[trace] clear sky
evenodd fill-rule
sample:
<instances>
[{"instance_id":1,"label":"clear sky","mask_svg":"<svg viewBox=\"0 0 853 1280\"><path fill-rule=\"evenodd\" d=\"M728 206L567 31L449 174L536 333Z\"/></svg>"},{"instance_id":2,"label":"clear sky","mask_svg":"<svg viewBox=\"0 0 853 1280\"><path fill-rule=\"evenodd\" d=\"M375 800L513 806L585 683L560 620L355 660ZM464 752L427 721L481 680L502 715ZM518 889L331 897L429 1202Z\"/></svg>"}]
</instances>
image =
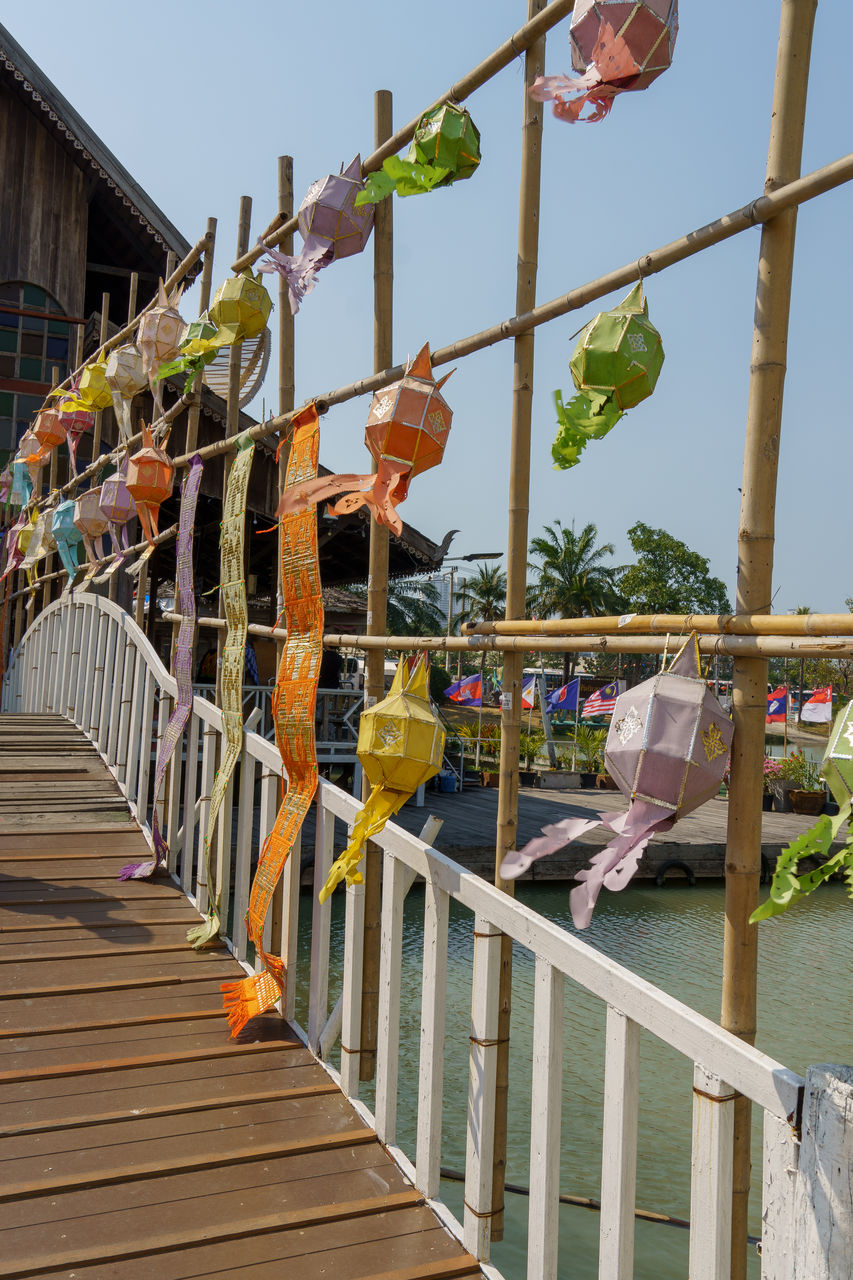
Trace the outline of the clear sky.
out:
<instances>
[{"instance_id":1,"label":"clear sky","mask_svg":"<svg viewBox=\"0 0 853 1280\"><path fill-rule=\"evenodd\" d=\"M8 9L2 20L190 242L202 234L210 214L220 220L214 282L230 272L240 195L254 197L253 242L276 210L276 156L293 154L297 203L312 180L373 149L373 92L391 89L397 126L411 118L525 22L524 0L433 0L427 7L398 0L312 5L149 0L143 8L89 0L82 7L42 0ZM666 529L708 558L732 597L759 231L755 229L647 281L650 316L661 332L667 358L654 396L633 410L568 473L552 470L553 389L572 390L568 362L578 328L619 295L537 330L530 534L553 520L597 523L601 540L614 542L616 564L631 559L626 530L637 520ZM673 67L645 92L620 96L604 124L569 126L546 116L538 302L546 301L750 201L763 189L779 12L778 0L684 0ZM805 205L800 213L779 482L774 608L842 610L853 585L848 563L851 410L849 394L852 192L849 186ZM416 352L426 339L436 348L511 315L514 311L522 72L514 63L466 103L482 133L483 164L471 180L427 196L395 201L395 363ZM504 343L462 361L445 392L456 414L443 466L415 480L402 514L438 542L449 527L460 529L450 554L505 549L513 344ZM369 251L323 272L297 319L297 402L372 372L372 256ZM853 13L849 0L819 0L803 168L810 171L852 150L848 86ZM322 462L338 471L366 469L363 430L368 400L337 407L323 421ZM548 37L547 71L567 71L570 63L566 22ZM277 378L272 367L265 388L267 412L275 408Z\"/></svg>"}]
</instances>

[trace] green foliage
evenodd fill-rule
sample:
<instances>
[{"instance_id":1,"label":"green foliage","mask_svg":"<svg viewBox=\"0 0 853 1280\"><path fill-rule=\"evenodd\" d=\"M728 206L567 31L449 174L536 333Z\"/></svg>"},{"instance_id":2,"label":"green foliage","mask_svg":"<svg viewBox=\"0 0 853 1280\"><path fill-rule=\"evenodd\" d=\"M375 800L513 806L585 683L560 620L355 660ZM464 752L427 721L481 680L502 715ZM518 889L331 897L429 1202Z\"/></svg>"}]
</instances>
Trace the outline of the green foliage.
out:
<instances>
[{"instance_id":1,"label":"green foliage","mask_svg":"<svg viewBox=\"0 0 853 1280\"><path fill-rule=\"evenodd\" d=\"M545 740L544 732L537 730L526 730L522 729L520 733L520 757L525 763L528 770L532 768L536 757L539 751L544 744Z\"/></svg>"},{"instance_id":2,"label":"green foliage","mask_svg":"<svg viewBox=\"0 0 853 1280\"><path fill-rule=\"evenodd\" d=\"M453 682L453 678L444 666L431 660L429 670L429 688L430 696L433 702L439 703L446 700L444 692Z\"/></svg>"},{"instance_id":3,"label":"green foliage","mask_svg":"<svg viewBox=\"0 0 853 1280\"><path fill-rule=\"evenodd\" d=\"M724 583L710 574L708 559L691 550L667 531L638 522L627 531L638 562L624 570L618 584L630 611L641 613L730 613L731 609Z\"/></svg>"},{"instance_id":4,"label":"green foliage","mask_svg":"<svg viewBox=\"0 0 853 1280\"><path fill-rule=\"evenodd\" d=\"M796 788L806 790L813 790L820 789L821 767L819 763L807 760L801 748L780 760L776 776L785 781L789 782Z\"/></svg>"},{"instance_id":5,"label":"green foliage","mask_svg":"<svg viewBox=\"0 0 853 1280\"><path fill-rule=\"evenodd\" d=\"M462 602L463 608L454 614L454 619L457 624L472 621L495 621L504 618L506 607L506 575L496 566L481 565L476 575L467 579L454 593L456 599Z\"/></svg>"},{"instance_id":6,"label":"green foliage","mask_svg":"<svg viewBox=\"0 0 853 1280\"><path fill-rule=\"evenodd\" d=\"M559 430L552 444L552 453L555 469L569 469L578 463L582 452L589 440L602 438L615 426L623 415L623 411L615 401L608 396L592 391L579 392L568 403L564 403L561 390L556 390L554 394Z\"/></svg>"},{"instance_id":7,"label":"green foliage","mask_svg":"<svg viewBox=\"0 0 853 1280\"><path fill-rule=\"evenodd\" d=\"M602 771L604 767L604 753L608 730L604 729L597 729L587 724L578 724L576 738L576 754L583 771L597 773Z\"/></svg>"},{"instance_id":8,"label":"green foliage","mask_svg":"<svg viewBox=\"0 0 853 1280\"><path fill-rule=\"evenodd\" d=\"M390 635L440 635L444 633L446 623L443 611L440 606L440 593L435 584L424 578L389 579L386 633ZM345 587L349 592L363 600L367 601L367 586L361 582Z\"/></svg>"}]
</instances>

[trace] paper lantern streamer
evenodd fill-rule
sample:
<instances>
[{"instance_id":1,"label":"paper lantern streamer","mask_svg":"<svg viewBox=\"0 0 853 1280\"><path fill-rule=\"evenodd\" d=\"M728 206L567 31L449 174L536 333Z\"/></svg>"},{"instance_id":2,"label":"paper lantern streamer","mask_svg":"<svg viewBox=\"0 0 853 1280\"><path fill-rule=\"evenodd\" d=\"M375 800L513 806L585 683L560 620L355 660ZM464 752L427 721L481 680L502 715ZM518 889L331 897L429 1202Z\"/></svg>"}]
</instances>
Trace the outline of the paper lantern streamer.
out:
<instances>
[{"instance_id":1,"label":"paper lantern streamer","mask_svg":"<svg viewBox=\"0 0 853 1280\"><path fill-rule=\"evenodd\" d=\"M662 367L664 356L660 334L648 319L648 307L641 280L616 308L599 314L583 328L570 362L570 369L578 394L565 405L560 391L554 392L560 430L552 446L555 469L567 469L575 465L589 440L603 438L620 419L624 412L652 394Z\"/></svg>"},{"instance_id":2,"label":"paper lantern streamer","mask_svg":"<svg viewBox=\"0 0 853 1280\"><path fill-rule=\"evenodd\" d=\"M163 282L159 280L157 305L142 315L137 329L136 344L141 354L143 369L148 380L158 416L163 416L162 383L157 381L156 374L162 364L177 357L186 326L178 310L178 305L183 291L182 286L167 296Z\"/></svg>"},{"instance_id":3,"label":"paper lantern streamer","mask_svg":"<svg viewBox=\"0 0 853 1280\"><path fill-rule=\"evenodd\" d=\"M60 419L65 430L70 464L71 474L76 477L78 473L77 464L77 454L80 438L88 431L94 430L95 414L92 410L74 408L66 409L59 403Z\"/></svg>"},{"instance_id":4,"label":"paper lantern streamer","mask_svg":"<svg viewBox=\"0 0 853 1280\"><path fill-rule=\"evenodd\" d=\"M106 358L102 357L85 365L80 374L75 380L70 390L59 388L51 392L51 396L60 396L59 408L62 413L77 410L92 412L109 408L113 402L110 387L107 382L106 373L107 365Z\"/></svg>"},{"instance_id":5,"label":"paper lantern streamer","mask_svg":"<svg viewBox=\"0 0 853 1280\"><path fill-rule=\"evenodd\" d=\"M377 472L370 475L346 474L315 479L286 489L276 514L294 511L340 493L348 494L329 510L332 515L350 514L365 504L380 525L385 524L398 536L402 531L402 520L395 508L406 498L410 480L416 475L437 465L442 459L452 420L452 412L439 391L454 370L436 382L433 377L429 347L427 343L410 364L403 379L374 394L366 426L365 443L377 462Z\"/></svg>"},{"instance_id":6,"label":"paper lantern streamer","mask_svg":"<svg viewBox=\"0 0 853 1280\"><path fill-rule=\"evenodd\" d=\"M154 539L158 534L159 507L172 493L175 469L165 452L165 444L169 434L163 438L162 444L155 446L150 428L142 424L143 448L130 458L127 465L126 488L133 500L149 547L154 548Z\"/></svg>"},{"instance_id":7,"label":"paper lantern streamer","mask_svg":"<svg viewBox=\"0 0 853 1280\"><path fill-rule=\"evenodd\" d=\"M140 863L127 863L118 875L120 880L148 878L167 865L169 849L159 826L158 802L167 769L180 742L189 717L192 704L192 651L196 612L193 576L193 530L203 468L202 460L197 454L192 457L183 482L176 553L177 567L178 608L181 616L174 657L174 673L177 685L177 698L159 746L155 769L152 828L155 859Z\"/></svg>"},{"instance_id":8,"label":"paper lantern streamer","mask_svg":"<svg viewBox=\"0 0 853 1280\"><path fill-rule=\"evenodd\" d=\"M540 102L553 101L554 116L569 122L597 122L606 118L618 93L644 89L671 65L678 27L678 0L576 0L570 26L573 69L581 75L575 79L564 75L538 77L529 91L532 98ZM581 115L587 104L592 109L588 116Z\"/></svg>"},{"instance_id":9,"label":"paper lantern streamer","mask_svg":"<svg viewBox=\"0 0 853 1280\"><path fill-rule=\"evenodd\" d=\"M24 507L29 503L33 492L33 482L26 463L22 457L16 457L12 464L11 503L16 506Z\"/></svg>"},{"instance_id":10,"label":"paper lantern streamer","mask_svg":"<svg viewBox=\"0 0 853 1280\"><path fill-rule=\"evenodd\" d=\"M31 591L35 590L37 574L36 569L38 562L48 554L47 538L52 535L47 534L47 513L42 510L34 510L29 528L25 528L19 536L19 543L23 548L25 553L20 568L26 572Z\"/></svg>"},{"instance_id":11,"label":"paper lantern streamer","mask_svg":"<svg viewBox=\"0 0 853 1280\"><path fill-rule=\"evenodd\" d=\"M146 387L148 380L141 353L135 343L127 343L110 351L105 368L105 379L110 392L122 442L127 444L133 436L131 405L133 398Z\"/></svg>"},{"instance_id":12,"label":"paper lantern streamer","mask_svg":"<svg viewBox=\"0 0 853 1280\"><path fill-rule=\"evenodd\" d=\"M355 208L377 203L395 192L402 197L423 193L470 177L480 164L480 135L467 110L452 103L447 103L422 115L405 159L396 156L386 157L380 171L369 174L365 180L365 189L356 196Z\"/></svg>"},{"instance_id":13,"label":"paper lantern streamer","mask_svg":"<svg viewBox=\"0 0 853 1280\"><path fill-rule=\"evenodd\" d=\"M221 702L224 744L219 767L214 778L208 813L203 855L204 875L208 889L208 908L204 921L187 931L187 938L196 949L217 938L220 926L221 884L216 883L214 850L217 820L230 781L241 754L243 742L243 717L242 694L248 620L244 562L246 504L249 478L255 443L243 435L236 440L237 454L229 475L224 505L221 538L220 592L227 622L226 635L221 658Z\"/></svg>"},{"instance_id":14,"label":"paper lantern streamer","mask_svg":"<svg viewBox=\"0 0 853 1280\"><path fill-rule=\"evenodd\" d=\"M68 587L72 583L79 567L78 549L82 541L82 534L74 522L75 509L76 503L71 499L67 499L59 503L53 513L52 530L61 562L68 575Z\"/></svg>"},{"instance_id":15,"label":"paper lantern streamer","mask_svg":"<svg viewBox=\"0 0 853 1280\"><path fill-rule=\"evenodd\" d=\"M363 251L373 228L373 210L371 206L357 207L356 198L364 190L359 154L347 169L338 175L329 175L311 185L298 211L298 225L305 244L297 256L286 255L275 249L267 249L268 257L258 265L261 272L277 271L288 282L291 311L294 315L298 312L302 299L313 289L317 272L338 260Z\"/></svg>"},{"instance_id":16,"label":"paper lantern streamer","mask_svg":"<svg viewBox=\"0 0 853 1280\"><path fill-rule=\"evenodd\" d=\"M724 773L733 734L732 722L701 676L697 638L693 632L668 669L619 696L614 707L604 758L609 772L631 805L621 816L601 812L597 820L568 819L544 828L542 834L520 850L507 853L499 872L506 879L516 879L537 859L551 854L601 823L617 837L590 860L590 867L579 872L575 878L582 883L569 894L572 917L577 929L587 929L602 885L617 892L629 882L653 833L669 829L677 820L717 794Z\"/></svg>"},{"instance_id":17,"label":"paper lantern streamer","mask_svg":"<svg viewBox=\"0 0 853 1280\"><path fill-rule=\"evenodd\" d=\"M780 853L771 882L769 898L751 914L749 922L754 923L781 914L808 895L835 874L843 873L849 895L853 898L853 831L848 830L843 847L830 856L831 845L838 839L841 829L853 816L853 702L848 702L837 714L824 755L821 772L838 807L838 814L822 815L813 828L799 836ZM799 873L799 862L806 857L817 857L823 861L811 871Z\"/></svg>"},{"instance_id":18,"label":"paper lantern streamer","mask_svg":"<svg viewBox=\"0 0 853 1280\"><path fill-rule=\"evenodd\" d=\"M370 794L354 825L347 847L334 863L318 897L322 903L343 879L348 884L361 883L364 879L357 867L363 857L365 842L384 827L386 823L421 786L440 770L444 754L445 734L429 698L428 654L422 653L399 661L390 692L381 702L362 712L357 745L357 756L372 787Z\"/></svg>"},{"instance_id":19,"label":"paper lantern streamer","mask_svg":"<svg viewBox=\"0 0 853 1280\"><path fill-rule=\"evenodd\" d=\"M264 921L277 884L316 791L318 775L315 744L314 721L317 687L322 651L323 610L318 555L316 512L302 510L286 514L281 521L281 570L284 624L288 632L278 672L273 711L276 739L287 778L287 790L270 833L264 845L252 885L247 916L248 935L262 966L260 972L239 982L222 984L223 1002L228 1014L232 1037L236 1038L248 1021L272 1008L283 994L287 974L281 957L263 950ZM293 419L293 436L286 470L285 487L301 484L317 474L319 428L316 407L311 403Z\"/></svg>"}]
</instances>

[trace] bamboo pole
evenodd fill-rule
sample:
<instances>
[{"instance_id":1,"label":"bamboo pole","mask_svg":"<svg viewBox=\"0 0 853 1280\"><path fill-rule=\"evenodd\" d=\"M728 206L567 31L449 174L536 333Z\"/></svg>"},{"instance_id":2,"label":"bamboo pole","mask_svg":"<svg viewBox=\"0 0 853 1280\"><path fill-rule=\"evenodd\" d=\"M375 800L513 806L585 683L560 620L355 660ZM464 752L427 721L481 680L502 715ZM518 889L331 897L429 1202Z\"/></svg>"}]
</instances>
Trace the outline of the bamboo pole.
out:
<instances>
[{"instance_id":1,"label":"bamboo pole","mask_svg":"<svg viewBox=\"0 0 853 1280\"><path fill-rule=\"evenodd\" d=\"M359 1078L363 1081L371 1080L375 1074L378 1019L381 915L381 889L382 855L379 846L369 840L364 861L364 927ZM377 372L389 366L393 356L393 200L385 199L376 206L374 228L374 368ZM367 627L369 636L384 636L387 624L389 529L370 520L367 606ZM372 706L385 696L384 651L376 650L368 653L365 665L364 707ZM391 136L393 103L391 91L379 89L374 96L375 143L378 148ZM363 799L367 798L370 788L367 776L362 776Z\"/></svg>"},{"instance_id":2,"label":"bamboo pole","mask_svg":"<svg viewBox=\"0 0 853 1280\"><path fill-rule=\"evenodd\" d=\"M99 353L102 353L109 334L109 319L110 297L109 292L103 292L102 296L99 335ZM98 409L95 413L92 453L93 461L99 454L102 428L103 410Z\"/></svg>"},{"instance_id":3,"label":"bamboo pole","mask_svg":"<svg viewBox=\"0 0 853 1280\"><path fill-rule=\"evenodd\" d=\"M48 578L53 568L54 552L49 552L45 559L45 575L42 581L42 597L41 612L50 604L51 584ZM52 448L50 455L48 488L50 494L54 491L58 482L58 448ZM55 365L51 371L51 380L54 390L58 384L58 369Z\"/></svg>"},{"instance_id":4,"label":"bamboo pole","mask_svg":"<svg viewBox=\"0 0 853 1280\"><path fill-rule=\"evenodd\" d=\"M737 612L767 614L771 607L777 471L787 353L787 342L796 230L796 208L764 225L760 246L738 544ZM761 845L761 804L767 685L767 661L735 659L732 694L735 734L732 751L727 838L723 981L721 1022L724 1027L752 1045L755 1038L757 1014L757 931L748 918L758 904ZM800 174L811 46L817 0L782 0L765 190L771 192L796 180ZM741 1096L735 1101L731 1280L745 1280L750 1161L751 1104Z\"/></svg>"},{"instance_id":5,"label":"bamboo pole","mask_svg":"<svg viewBox=\"0 0 853 1280\"><path fill-rule=\"evenodd\" d=\"M127 325L131 323L136 313L139 281L139 272L132 272L130 278L127 317Z\"/></svg>"},{"instance_id":6,"label":"bamboo pole","mask_svg":"<svg viewBox=\"0 0 853 1280\"><path fill-rule=\"evenodd\" d=\"M206 312L210 303L217 222L216 218L210 217L207 222L207 228L205 237L206 245L204 252L199 299L199 316ZM189 410L186 441L186 454L191 457L196 450L198 437L198 427L200 416L202 391L200 383L198 389L193 395Z\"/></svg>"},{"instance_id":7,"label":"bamboo pole","mask_svg":"<svg viewBox=\"0 0 853 1280\"><path fill-rule=\"evenodd\" d=\"M841 614L778 615L766 614L720 615L629 615L606 617L551 619L528 621L463 623L464 636L518 635L525 636L604 634L688 633L692 631L707 635L853 635L853 613Z\"/></svg>"},{"instance_id":8,"label":"bamboo pole","mask_svg":"<svg viewBox=\"0 0 853 1280\"><path fill-rule=\"evenodd\" d=\"M531 330L514 339L512 414L509 477L506 620L523 618L526 605L528 531L530 491L530 464L535 332ZM546 36L544 32L526 51L524 58L521 167L519 200L516 314L527 314L535 308L538 258L543 106L531 98L529 90L537 76L544 74ZM504 654L501 706L501 737L494 884L508 893L514 893L514 882L503 880L499 870L506 853L517 846L519 748L521 724L521 695L524 654L515 651ZM503 1239L512 975L512 939L501 937L501 956L494 1139L491 1239L497 1242ZM527 0L527 24L545 9L546 0Z\"/></svg>"},{"instance_id":9,"label":"bamboo pole","mask_svg":"<svg viewBox=\"0 0 853 1280\"><path fill-rule=\"evenodd\" d=\"M553 0L533 21L527 23L424 110L429 111L449 101L461 103L538 41L548 31L572 11L575 0ZM263 242L236 260L231 268L239 272L254 263L267 247L277 246L284 237L296 230L296 220L282 208L263 233ZM420 113L395 133L388 135L362 163L362 173L366 175L381 168L384 159L394 154L411 141L424 111Z\"/></svg>"},{"instance_id":10,"label":"bamboo pole","mask_svg":"<svg viewBox=\"0 0 853 1280\"><path fill-rule=\"evenodd\" d=\"M285 418L295 408L295 326L289 300L289 287L284 277L279 276L278 297L279 337L278 410L280 417ZM293 157L281 155L278 159L278 192L279 208L286 221L291 218L293 210ZM280 521L277 534L278 552L276 566L276 619L281 616L284 604L281 568L282 536ZM279 444L278 481L279 493L284 489L289 451L284 435L280 432ZM284 254L292 255L294 247L293 234L289 233L282 242ZM281 662L283 642L278 642L276 648L277 667Z\"/></svg>"}]
</instances>

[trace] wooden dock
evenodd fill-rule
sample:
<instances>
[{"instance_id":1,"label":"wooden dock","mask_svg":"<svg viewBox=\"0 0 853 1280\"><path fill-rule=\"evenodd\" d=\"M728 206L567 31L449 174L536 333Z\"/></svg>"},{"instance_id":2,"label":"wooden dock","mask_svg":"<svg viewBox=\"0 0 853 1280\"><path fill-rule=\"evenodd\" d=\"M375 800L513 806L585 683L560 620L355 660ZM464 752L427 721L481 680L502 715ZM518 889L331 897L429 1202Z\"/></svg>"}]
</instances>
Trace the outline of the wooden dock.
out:
<instances>
[{"instance_id":1,"label":"wooden dock","mask_svg":"<svg viewBox=\"0 0 853 1280\"><path fill-rule=\"evenodd\" d=\"M116 881L123 862L146 858L148 847L107 768L82 733L61 717L2 715L0 727L0 1114L3 1221L0 1278L49 1277L53 1280L176 1280L240 1276L241 1280L279 1280L286 1265L297 1266L300 1280L332 1276L337 1280L404 1280L481 1275L480 1269L403 1176L362 1119L286 1023L274 1015L259 1021L240 1044L230 1039L221 1004L219 982L243 975L226 948L194 952L185 941L186 929L199 917L173 882Z\"/></svg>"}]
</instances>

